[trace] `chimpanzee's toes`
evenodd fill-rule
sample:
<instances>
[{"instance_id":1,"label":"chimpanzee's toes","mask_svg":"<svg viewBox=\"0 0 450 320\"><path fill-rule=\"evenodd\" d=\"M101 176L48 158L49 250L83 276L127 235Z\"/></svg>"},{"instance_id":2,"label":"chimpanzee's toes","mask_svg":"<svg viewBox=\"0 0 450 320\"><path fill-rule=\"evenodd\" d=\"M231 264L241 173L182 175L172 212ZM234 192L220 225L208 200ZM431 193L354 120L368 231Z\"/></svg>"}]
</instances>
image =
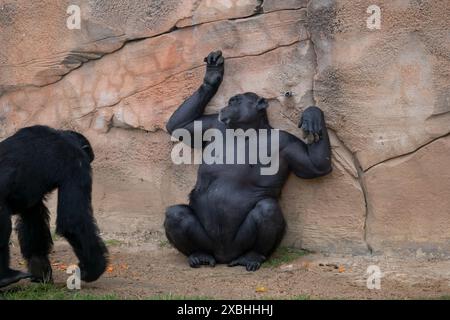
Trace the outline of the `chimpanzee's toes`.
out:
<instances>
[{"instance_id":1,"label":"chimpanzee's toes","mask_svg":"<svg viewBox=\"0 0 450 320\"><path fill-rule=\"evenodd\" d=\"M25 273L20 271L9 269L8 271L3 274L0 275L0 288L5 287L12 284L17 282L23 279L30 278L33 276L29 273Z\"/></svg>"},{"instance_id":2,"label":"chimpanzee's toes","mask_svg":"<svg viewBox=\"0 0 450 320\"><path fill-rule=\"evenodd\" d=\"M227 265L230 267L239 266L243 266L245 267L247 271L255 271L259 269L261 265L266 259L264 256L259 254L255 252L250 252L234 260Z\"/></svg>"},{"instance_id":3,"label":"chimpanzee's toes","mask_svg":"<svg viewBox=\"0 0 450 320\"><path fill-rule=\"evenodd\" d=\"M197 268L203 265L208 265L212 267L216 266L216 261L214 257L208 254L200 253L193 253L188 257L189 265L193 268Z\"/></svg>"},{"instance_id":4,"label":"chimpanzee's toes","mask_svg":"<svg viewBox=\"0 0 450 320\"><path fill-rule=\"evenodd\" d=\"M246 270L252 272L256 271L260 268L261 264L262 263L256 262L250 262L246 264Z\"/></svg>"}]
</instances>

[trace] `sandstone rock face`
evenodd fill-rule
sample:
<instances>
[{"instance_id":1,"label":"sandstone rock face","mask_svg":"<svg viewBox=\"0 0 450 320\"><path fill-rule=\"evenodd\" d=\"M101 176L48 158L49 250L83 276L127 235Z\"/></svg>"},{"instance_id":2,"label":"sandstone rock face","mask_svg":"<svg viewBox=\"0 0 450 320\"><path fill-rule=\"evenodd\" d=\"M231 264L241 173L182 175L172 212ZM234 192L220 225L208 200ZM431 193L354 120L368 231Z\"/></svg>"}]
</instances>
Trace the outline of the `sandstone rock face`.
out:
<instances>
[{"instance_id":1,"label":"sandstone rock face","mask_svg":"<svg viewBox=\"0 0 450 320\"><path fill-rule=\"evenodd\" d=\"M381 29L368 29L367 24L369 1L319 0L250 0L116 1L96 0L80 2L81 29L70 30L66 25L70 1L22 1L0 0L0 138L5 138L23 126L39 124L79 130L91 140L97 156L94 166L94 208L103 231L112 237L140 243L157 243L163 236L162 222L166 205L186 202L189 190L195 182L196 166L173 165L169 156L173 143L164 128L169 116L200 84L205 70L203 60L210 50L221 49L226 57L225 81L206 112L216 112L236 93L251 91L270 99L269 117L274 126L298 135L297 126L301 111L315 103L324 110L331 132L334 172L329 176L309 182L291 176L284 189L281 202L288 224L288 232L283 243L316 251L362 254L370 252L398 254L418 251L433 254L450 254L450 205L449 201L450 171L446 165L450 157L448 134L450 130L450 51L449 30L450 3L446 1L378 1L381 11ZM289 90L293 97L283 96Z\"/></svg>"},{"instance_id":2,"label":"sandstone rock face","mask_svg":"<svg viewBox=\"0 0 450 320\"><path fill-rule=\"evenodd\" d=\"M367 28L365 19L355 19L373 3L369 1L354 1L350 6L344 1L310 1L309 12L310 30L318 57L318 72L315 83L315 94L318 104L324 108L329 116L330 124L339 134L346 144L358 157L364 170L387 159L413 151L425 143L450 132L449 101L450 41L441 41L449 37L450 22L446 18L450 11L449 1L379 1L378 5L382 8L381 29L376 31Z\"/></svg>"},{"instance_id":3,"label":"sandstone rock face","mask_svg":"<svg viewBox=\"0 0 450 320\"><path fill-rule=\"evenodd\" d=\"M392 251L406 250L415 253L427 253L438 255L447 250L447 246L450 240L448 228L450 224L450 183L450 171L448 167L450 160L450 135L430 143L414 153L402 156L385 162L372 168L367 174L367 187L371 205L368 217L368 240L375 251L382 251L388 248Z\"/></svg>"}]
</instances>

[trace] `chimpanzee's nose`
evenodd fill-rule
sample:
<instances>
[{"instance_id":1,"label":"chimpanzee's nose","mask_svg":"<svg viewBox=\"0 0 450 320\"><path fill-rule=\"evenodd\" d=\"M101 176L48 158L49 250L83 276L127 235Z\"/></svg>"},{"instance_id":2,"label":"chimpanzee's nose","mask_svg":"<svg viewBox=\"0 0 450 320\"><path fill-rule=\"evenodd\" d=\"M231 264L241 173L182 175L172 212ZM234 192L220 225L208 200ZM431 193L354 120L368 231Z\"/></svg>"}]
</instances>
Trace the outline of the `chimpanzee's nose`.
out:
<instances>
[{"instance_id":1,"label":"chimpanzee's nose","mask_svg":"<svg viewBox=\"0 0 450 320\"><path fill-rule=\"evenodd\" d=\"M226 116L222 110L219 113L218 120L226 125L228 125L230 122L230 118Z\"/></svg>"}]
</instances>

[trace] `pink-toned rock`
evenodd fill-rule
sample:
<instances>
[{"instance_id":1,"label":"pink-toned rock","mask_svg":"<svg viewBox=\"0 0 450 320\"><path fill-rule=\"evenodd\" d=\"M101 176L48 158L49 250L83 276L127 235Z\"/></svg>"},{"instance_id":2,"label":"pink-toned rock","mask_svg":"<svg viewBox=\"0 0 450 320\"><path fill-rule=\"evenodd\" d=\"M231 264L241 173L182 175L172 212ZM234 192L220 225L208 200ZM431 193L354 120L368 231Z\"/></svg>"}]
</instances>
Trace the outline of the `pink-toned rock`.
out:
<instances>
[{"instance_id":1,"label":"pink-toned rock","mask_svg":"<svg viewBox=\"0 0 450 320\"><path fill-rule=\"evenodd\" d=\"M79 3L81 20L80 29L69 29L66 24L72 12L67 10L73 3L68 0L55 2L47 0L36 2L23 0L15 1L4 0L0 4L0 42L2 46L0 57L0 93L27 86L41 86L58 81L63 76L87 61L99 58L105 54L118 50L126 41L159 35L169 31L176 27L187 27L194 24L251 16L259 6L259 1L254 0L213 2L209 0L198 1L190 0L177 1L173 0L162 0L141 1L137 0L93 1L86 1ZM271 10L277 10L280 6L271 6Z\"/></svg>"},{"instance_id":2,"label":"pink-toned rock","mask_svg":"<svg viewBox=\"0 0 450 320\"><path fill-rule=\"evenodd\" d=\"M448 198L450 179L446 165L449 159L450 106L449 102L450 42L442 40L448 38L450 5L448 1L377 1L382 10L381 30L370 30L366 27L368 0L349 1L307 0L147 1L86 1L81 4L81 30L68 30L66 24L68 1L43 1L37 2L4 0L0 6L0 138L4 138L23 126L41 124L78 130L90 138L97 156L94 165L94 205L102 229L113 238L156 245L163 237L162 222L166 205L186 202L188 192L195 182L196 166L175 166L170 159L170 151L173 144L164 129L167 119L177 106L200 85L205 70L203 59L211 50L222 49L226 58L225 79L219 91L206 110L215 113L233 94L252 91L270 100L269 117L274 127L299 135L298 123L301 112L309 105L316 104L324 110L331 132L334 172L319 180L307 181L291 176L284 190L281 202L288 224L288 232L283 243L316 251L366 254L371 247L377 253L396 254L418 250L420 254L450 254Z\"/></svg>"},{"instance_id":3,"label":"pink-toned rock","mask_svg":"<svg viewBox=\"0 0 450 320\"><path fill-rule=\"evenodd\" d=\"M450 136L439 139L429 144L412 154L387 161L370 169L366 174L367 187L369 198L368 232L367 237L369 243L375 252L388 252L395 253L420 250L425 253L437 255L444 254L450 254L450 248L448 244L450 240L450 165Z\"/></svg>"},{"instance_id":4,"label":"pink-toned rock","mask_svg":"<svg viewBox=\"0 0 450 320\"><path fill-rule=\"evenodd\" d=\"M441 41L448 38L450 3L446 1L379 1L375 4L381 7L381 30L368 29L366 21L370 14L366 13L368 7L375 3L368 1L332 1L320 0L309 2L308 17L310 31L318 57L318 72L315 83L315 96L318 104L325 109L332 127L346 144L357 156L363 168L366 169L387 159L413 151L431 140L450 132L450 123L449 118L450 106L449 102L450 41Z\"/></svg>"},{"instance_id":5,"label":"pink-toned rock","mask_svg":"<svg viewBox=\"0 0 450 320\"><path fill-rule=\"evenodd\" d=\"M281 204L288 222L288 231L283 243L317 252L334 252L358 254L368 254L368 248L364 238L365 218L366 213L364 195L358 180L350 175L341 167L333 163L334 170L331 175L315 180L304 181L294 176L290 177L283 191Z\"/></svg>"},{"instance_id":6,"label":"pink-toned rock","mask_svg":"<svg viewBox=\"0 0 450 320\"><path fill-rule=\"evenodd\" d=\"M161 127L161 121L166 121L165 117L161 118L157 114L167 114L166 108L173 110L202 80L197 72L197 78L192 78L192 74L204 68L203 58L212 50L221 48L230 61L247 56L260 56L266 52L297 43L307 38L307 33L304 27L305 10L280 11L245 19L230 21L222 21L187 29L183 29L157 37L129 44L119 51L87 64L81 68L72 72L53 86L48 86L41 88L27 88L22 91L6 94L0 97L0 106L9 106L14 109L28 110L27 121L56 126L61 123L71 122L76 126L79 119L89 118L98 110L120 104L113 113L115 122L151 130ZM279 83L290 87L295 85L292 80L275 69L270 73L260 70L254 64L254 69L266 78L268 84L268 75ZM144 96L150 97L147 102L141 100L142 104L127 108L127 98L138 94L138 100ZM295 66L295 60L282 60L290 58L278 56L278 65L291 63L291 71L302 66ZM140 112L150 111L153 115L143 117L145 126L140 124L141 120L133 114L138 107ZM4 132L12 132L24 124L8 121L7 128L2 128ZM255 89L257 82L253 79L248 84ZM306 55L309 47L305 46L301 54ZM185 78L189 83L171 80ZM311 69L310 59L304 63ZM284 76L285 80L276 80Z\"/></svg>"}]
</instances>

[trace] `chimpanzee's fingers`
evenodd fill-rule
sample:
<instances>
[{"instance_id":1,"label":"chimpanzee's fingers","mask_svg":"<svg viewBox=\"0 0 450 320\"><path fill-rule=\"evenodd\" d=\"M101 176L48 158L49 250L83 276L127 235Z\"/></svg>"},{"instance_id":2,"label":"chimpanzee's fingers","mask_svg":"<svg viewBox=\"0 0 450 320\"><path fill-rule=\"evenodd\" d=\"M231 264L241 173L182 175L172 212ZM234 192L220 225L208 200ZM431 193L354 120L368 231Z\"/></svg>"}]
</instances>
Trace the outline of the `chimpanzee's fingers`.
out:
<instances>
[{"instance_id":1,"label":"chimpanzee's fingers","mask_svg":"<svg viewBox=\"0 0 450 320\"><path fill-rule=\"evenodd\" d=\"M314 142L318 142L320 139L320 135L318 133L314 133Z\"/></svg>"},{"instance_id":2,"label":"chimpanzee's fingers","mask_svg":"<svg viewBox=\"0 0 450 320\"><path fill-rule=\"evenodd\" d=\"M302 121L300 128L303 132L303 138L305 138L309 135L308 124L307 126L307 121Z\"/></svg>"},{"instance_id":3,"label":"chimpanzee's fingers","mask_svg":"<svg viewBox=\"0 0 450 320\"><path fill-rule=\"evenodd\" d=\"M308 124L307 126L308 121L306 120L302 120L301 127L299 127L305 131L309 130L308 129Z\"/></svg>"},{"instance_id":4,"label":"chimpanzee's fingers","mask_svg":"<svg viewBox=\"0 0 450 320\"><path fill-rule=\"evenodd\" d=\"M212 52L208 54L209 55L204 58L204 62L207 62L205 63L210 64L211 57L213 53Z\"/></svg>"},{"instance_id":5,"label":"chimpanzee's fingers","mask_svg":"<svg viewBox=\"0 0 450 320\"><path fill-rule=\"evenodd\" d=\"M214 53L210 53L207 58L207 61L208 65L212 65L214 61L214 56L213 58Z\"/></svg>"},{"instance_id":6,"label":"chimpanzee's fingers","mask_svg":"<svg viewBox=\"0 0 450 320\"><path fill-rule=\"evenodd\" d=\"M303 129L308 132L314 132L313 125L313 123L312 122L308 120L304 120Z\"/></svg>"},{"instance_id":7,"label":"chimpanzee's fingers","mask_svg":"<svg viewBox=\"0 0 450 320\"><path fill-rule=\"evenodd\" d=\"M216 65L219 66L224 64L224 57L222 56L220 56L216 62Z\"/></svg>"},{"instance_id":8,"label":"chimpanzee's fingers","mask_svg":"<svg viewBox=\"0 0 450 320\"><path fill-rule=\"evenodd\" d=\"M211 52L208 56L208 60L207 58L208 61L207 61L209 65L215 65L218 58L221 54L221 52L219 51L213 51L215 52Z\"/></svg>"},{"instance_id":9,"label":"chimpanzee's fingers","mask_svg":"<svg viewBox=\"0 0 450 320\"><path fill-rule=\"evenodd\" d=\"M319 123L318 125L317 121L313 121L312 124L313 133L316 134L318 133L319 129Z\"/></svg>"},{"instance_id":10,"label":"chimpanzee's fingers","mask_svg":"<svg viewBox=\"0 0 450 320\"><path fill-rule=\"evenodd\" d=\"M215 57L216 52L210 52L206 58L205 59L205 63L206 61L208 65L213 64L214 60L214 55Z\"/></svg>"},{"instance_id":11,"label":"chimpanzee's fingers","mask_svg":"<svg viewBox=\"0 0 450 320\"><path fill-rule=\"evenodd\" d=\"M213 61L216 62L217 62L218 58L222 56L222 54L221 50L218 50L214 52L213 55Z\"/></svg>"}]
</instances>

